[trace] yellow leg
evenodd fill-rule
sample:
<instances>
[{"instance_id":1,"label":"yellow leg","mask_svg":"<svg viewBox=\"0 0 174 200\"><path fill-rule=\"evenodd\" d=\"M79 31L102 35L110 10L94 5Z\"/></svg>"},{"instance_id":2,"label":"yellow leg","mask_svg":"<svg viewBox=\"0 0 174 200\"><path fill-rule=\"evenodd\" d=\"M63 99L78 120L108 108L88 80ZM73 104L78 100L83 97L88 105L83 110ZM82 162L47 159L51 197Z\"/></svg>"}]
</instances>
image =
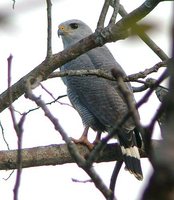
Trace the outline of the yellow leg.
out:
<instances>
[{"instance_id":1,"label":"yellow leg","mask_svg":"<svg viewBox=\"0 0 174 200\"><path fill-rule=\"evenodd\" d=\"M90 143L87 137L88 135L88 133L89 127L85 127L85 128L82 135L79 139L76 139L72 138L72 141L77 144L83 144L86 145L91 151L94 147L94 144Z\"/></svg>"}]
</instances>

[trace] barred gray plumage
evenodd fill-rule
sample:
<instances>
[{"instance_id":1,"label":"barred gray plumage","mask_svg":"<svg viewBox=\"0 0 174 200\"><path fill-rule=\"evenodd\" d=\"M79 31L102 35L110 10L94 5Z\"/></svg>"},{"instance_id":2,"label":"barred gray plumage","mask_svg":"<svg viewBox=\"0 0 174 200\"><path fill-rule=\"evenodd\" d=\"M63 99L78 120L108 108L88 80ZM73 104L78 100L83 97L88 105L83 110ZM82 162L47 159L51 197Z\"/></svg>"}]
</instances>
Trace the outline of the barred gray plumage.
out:
<instances>
[{"instance_id":1,"label":"barred gray plumage","mask_svg":"<svg viewBox=\"0 0 174 200\"><path fill-rule=\"evenodd\" d=\"M84 125L86 127L84 134L86 137L89 127L96 131L100 134L105 131L109 133L113 130L113 128L124 115L128 112L128 108L124 98L121 92L119 91L117 82L108 80L94 75L90 75L86 76L68 76L63 78L64 83L67 87L67 93L70 100L73 106L77 111L81 117ZM85 53L61 67L61 71L69 70L92 69L105 69L110 70L114 68L119 69L124 75L125 73L121 67L116 61L111 53L106 46L102 46L91 50ZM131 117L116 134L120 144L126 167L130 172L134 174L137 179L142 180L143 177L140 162L140 158L139 151L137 147L135 133L134 134L135 124ZM67 48L74 44L80 40L88 36L92 33L91 29L83 22L75 19L64 22L59 25L58 34L62 39L64 48ZM125 83L130 91L131 91L132 95L132 102L135 102L131 87L129 83Z\"/></svg>"}]
</instances>

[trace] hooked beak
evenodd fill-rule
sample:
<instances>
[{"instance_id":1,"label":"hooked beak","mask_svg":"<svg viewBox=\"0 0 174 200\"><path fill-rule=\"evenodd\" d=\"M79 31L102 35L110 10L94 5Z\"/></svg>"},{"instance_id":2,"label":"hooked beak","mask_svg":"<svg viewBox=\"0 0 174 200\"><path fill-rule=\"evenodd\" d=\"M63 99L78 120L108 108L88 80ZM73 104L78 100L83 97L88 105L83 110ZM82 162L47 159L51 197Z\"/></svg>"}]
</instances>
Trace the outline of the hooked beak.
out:
<instances>
[{"instance_id":1,"label":"hooked beak","mask_svg":"<svg viewBox=\"0 0 174 200\"><path fill-rule=\"evenodd\" d=\"M64 33L61 29L58 29L57 34L58 32L58 37L62 36Z\"/></svg>"},{"instance_id":2,"label":"hooked beak","mask_svg":"<svg viewBox=\"0 0 174 200\"><path fill-rule=\"evenodd\" d=\"M58 28L58 37L65 35L65 34L67 31L65 26L61 25L59 25Z\"/></svg>"}]
</instances>

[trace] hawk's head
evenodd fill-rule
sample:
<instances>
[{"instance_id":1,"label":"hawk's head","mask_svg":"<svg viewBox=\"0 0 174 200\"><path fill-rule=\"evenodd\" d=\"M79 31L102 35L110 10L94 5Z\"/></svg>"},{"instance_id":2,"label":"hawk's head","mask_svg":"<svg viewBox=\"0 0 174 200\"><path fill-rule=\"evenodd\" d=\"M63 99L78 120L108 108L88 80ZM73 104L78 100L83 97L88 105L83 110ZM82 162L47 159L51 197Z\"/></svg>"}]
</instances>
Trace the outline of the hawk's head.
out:
<instances>
[{"instance_id":1,"label":"hawk's head","mask_svg":"<svg viewBox=\"0 0 174 200\"><path fill-rule=\"evenodd\" d=\"M62 37L63 45L64 43L64 48L66 48L77 42L82 39L92 34L92 31L88 25L87 25L83 22L79 20L75 19L71 20L69 20L62 23L58 26L58 36L60 36Z\"/></svg>"}]
</instances>

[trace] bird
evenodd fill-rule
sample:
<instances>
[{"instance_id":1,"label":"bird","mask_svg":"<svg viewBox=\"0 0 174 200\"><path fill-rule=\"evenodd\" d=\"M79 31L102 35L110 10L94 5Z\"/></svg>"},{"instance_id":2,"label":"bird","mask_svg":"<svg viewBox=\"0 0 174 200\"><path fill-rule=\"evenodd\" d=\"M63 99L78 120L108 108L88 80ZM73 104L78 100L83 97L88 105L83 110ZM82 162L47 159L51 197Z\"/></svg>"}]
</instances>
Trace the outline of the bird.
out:
<instances>
[{"instance_id":1,"label":"bird","mask_svg":"<svg viewBox=\"0 0 174 200\"><path fill-rule=\"evenodd\" d=\"M89 128L91 128L97 132L96 141L100 139L101 134L104 132L111 133L115 126L122 117L127 114L129 110L127 104L123 95L119 89L117 81L113 81L94 75L89 75L85 76L67 76L62 78L63 81L67 88L67 95L72 105L79 114L85 127L82 135L79 140L75 140L75 142L83 143L91 147L87 137ZM124 70L116 60L108 48L104 44L103 46L92 49L76 58L61 66L60 71L63 72L67 70L84 70L99 69L110 70L114 69L119 70L122 74L126 75ZM125 165L127 170L139 180L143 180L143 175L140 160L139 150L137 146L136 135L135 131L136 127L134 120L130 117L119 130L115 134L119 142ZM77 19L73 19L60 23L57 33L59 37L61 37L64 49L68 48L82 39L86 38L93 33L90 27L82 21ZM135 99L133 93L130 83L125 83L131 95L132 102L135 103Z\"/></svg>"}]
</instances>

